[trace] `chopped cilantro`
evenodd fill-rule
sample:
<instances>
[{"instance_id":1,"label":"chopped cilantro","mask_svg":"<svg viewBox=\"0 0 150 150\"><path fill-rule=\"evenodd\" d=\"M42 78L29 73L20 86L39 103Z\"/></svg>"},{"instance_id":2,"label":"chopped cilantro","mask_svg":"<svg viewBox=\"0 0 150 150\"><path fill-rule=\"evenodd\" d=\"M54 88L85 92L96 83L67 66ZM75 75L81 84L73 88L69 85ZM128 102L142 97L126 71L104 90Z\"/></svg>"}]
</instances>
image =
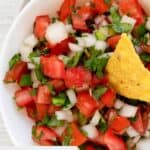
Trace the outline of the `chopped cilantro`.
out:
<instances>
[{"instance_id":1,"label":"chopped cilantro","mask_svg":"<svg viewBox=\"0 0 150 150\"><path fill-rule=\"evenodd\" d=\"M19 84L21 87L30 86L32 85L31 75L30 74L26 74L22 76L20 80Z\"/></svg>"},{"instance_id":2,"label":"chopped cilantro","mask_svg":"<svg viewBox=\"0 0 150 150\"><path fill-rule=\"evenodd\" d=\"M101 115L101 117L99 123L99 130L104 133L107 129L108 127L107 123Z\"/></svg>"},{"instance_id":3,"label":"chopped cilantro","mask_svg":"<svg viewBox=\"0 0 150 150\"><path fill-rule=\"evenodd\" d=\"M93 90L93 94L96 99L98 100L107 90L107 88L103 86L101 86L97 87L97 88Z\"/></svg>"},{"instance_id":4,"label":"chopped cilantro","mask_svg":"<svg viewBox=\"0 0 150 150\"><path fill-rule=\"evenodd\" d=\"M112 20L113 23L119 23L121 19L121 17L119 13L117 8L115 7L111 7L110 9L110 13Z\"/></svg>"},{"instance_id":5,"label":"chopped cilantro","mask_svg":"<svg viewBox=\"0 0 150 150\"><path fill-rule=\"evenodd\" d=\"M150 54L146 53L141 53L140 56L141 60L145 62L150 62Z\"/></svg>"}]
</instances>

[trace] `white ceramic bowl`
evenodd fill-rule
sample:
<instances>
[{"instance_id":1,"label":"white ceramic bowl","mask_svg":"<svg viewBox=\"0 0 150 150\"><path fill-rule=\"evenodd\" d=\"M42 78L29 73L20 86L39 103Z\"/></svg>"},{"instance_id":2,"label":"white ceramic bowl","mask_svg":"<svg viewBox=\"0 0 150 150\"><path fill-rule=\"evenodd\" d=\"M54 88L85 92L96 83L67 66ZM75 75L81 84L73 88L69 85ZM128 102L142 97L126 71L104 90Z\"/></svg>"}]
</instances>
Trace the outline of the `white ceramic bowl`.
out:
<instances>
[{"instance_id":1,"label":"white ceramic bowl","mask_svg":"<svg viewBox=\"0 0 150 150\"><path fill-rule=\"evenodd\" d=\"M18 111L13 100L13 94L16 88L14 85L4 85L3 81L5 74L8 69L8 62L11 57L17 52L25 37L31 33L33 29L33 24L36 16L46 14L55 15L61 4L63 0L32 0L23 10L19 15L12 26L7 36L2 50L0 54L0 110L2 114L3 119L8 132L11 138L13 143L16 145L33 145L33 143L31 137L31 130L33 122L22 112L23 111L19 112ZM86 1L84 0L80 0L80 3Z\"/></svg>"}]
</instances>

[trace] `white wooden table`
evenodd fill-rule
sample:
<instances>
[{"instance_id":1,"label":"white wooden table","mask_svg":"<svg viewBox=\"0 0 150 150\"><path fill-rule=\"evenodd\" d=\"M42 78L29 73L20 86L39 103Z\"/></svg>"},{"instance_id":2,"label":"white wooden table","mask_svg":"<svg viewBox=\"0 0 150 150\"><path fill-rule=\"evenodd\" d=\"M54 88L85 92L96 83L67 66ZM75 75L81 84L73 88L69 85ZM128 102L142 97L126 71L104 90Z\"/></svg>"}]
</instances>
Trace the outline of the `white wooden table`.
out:
<instances>
[{"instance_id":1,"label":"white wooden table","mask_svg":"<svg viewBox=\"0 0 150 150\"><path fill-rule=\"evenodd\" d=\"M2 44L7 33L14 19L18 13L21 5L22 3L23 5L22 0L0 0L0 49L2 48ZM2 120L1 115L0 113L0 146L4 146L5 145L9 146L13 144L12 143L9 137L8 133L7 133Z\"/></svg>"}]
</instances>

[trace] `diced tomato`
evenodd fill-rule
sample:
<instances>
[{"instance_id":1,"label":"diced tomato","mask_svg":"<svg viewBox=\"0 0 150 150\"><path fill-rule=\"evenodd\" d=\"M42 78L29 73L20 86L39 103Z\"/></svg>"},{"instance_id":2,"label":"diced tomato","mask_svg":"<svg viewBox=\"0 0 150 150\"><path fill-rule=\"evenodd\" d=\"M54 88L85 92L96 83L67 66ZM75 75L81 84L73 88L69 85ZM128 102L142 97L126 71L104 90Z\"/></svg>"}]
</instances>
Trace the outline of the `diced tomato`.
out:
<instances>
[{"instance_id":1,"label":"diced tomato","mask_svg":"<svg viewBox=\"0 0 150 150\"><path fill-rule=\"evenodd\" d=\"M46 32L47 28L49 25L51 21L48 15L43 15L45 16L37 16L35 22L34 29L34 33L37 38L42 39L45 37Z\"/></svg>"},{"instance_id":2,"label":"diced tomato","mask_svg":"<svg viewBox=\"0 0 150 150\"><path fill-rule=\"evenodd\" d=\"M64 1L61 6L60 11L58 12L60 20L63 21L69 16L72 14L73 10L74 6L75 8L76 0L64 0Z\"/></svg>"},{"instance_id":3,"label":"diced tomato","mask_svg":"<svg viewBox=\"0 0 150 150\"><path fill-rule=\"evenodd\" d=\"M108 110L105 114L105 116L104 116L108 123L109 126L112 122L117 116L117 111L114 109L112 108Z\"/></svg>"},{"instance_id":4,"label":"diced tomato","mask_svg":"<svg viewBox=\"0 0 150 150\"><path fill-rule=\"evenodd\" d=\"M141 47L143 51L150 54L150 45L148 45L142 44Z\"/></svg>"},{"instance_id":5,"label":"diced tomato","mask_svg":"<svg viewBox=\"0 0 150 150\"><path fill-rule=\"evenodd\" d=\"M54 131L53 129L52 131L52 129L45 126L37 126L35 127L36 126L33 127L34 135L33 134L34 138L40 138L37 140L42 141L48 140L55 141L56 140L58 136L57 135Z\"/></svg>"},{"instance_id":6,"label":"diced tomato","mask_svg":"<svg viewBox=\"0 0 150 150\"><path fill-rule=\"evenodd\" d=\"M46 57L42 56L41 57L41 62L43 71L46 76L56 79L62 79L64 78L65 70L65 66L63 62L64 61L62 61L55 56Z\"/></svg>"},{"instance_id":7,"label":"diced tomato","mask_svg":"<svg viewBox=\"0 0 150 150\"><path fill-rule=\"evenodd\" d=\"M146 67L150 72L150 63L148 63L147 65L146 63Z\"/></svg>"},{"instance_id":8,"label":"diced tomato","mask_svg":"<svg viewBox=\"0 0 150 150\"><path fill-rule=\"evenodd\" d=\"M34 102L33 97L31 95L31 90L33 89L29 88L24 88L22 89L21 89L15 92L15 99L17 106L22 107L24 107Z\"/></svg>"},{"instance_id":9,"label":"diced tomato","mask_svg":"<svg viewBox=\"0 0 150 150\"><path fill-rule=\"evenodd\" d=\"M20 62L17 62L11 70L7 72L4 80L6 82L12 82L16 81L19 82L19 79L20 81L22 75L28 72L27 63L22 61L18 61Z\"/></svg>"},{"instance_id":10,"label":"diced tomato","mask_svg":"<svg viewBox=\"0 0 150 150\"><path fill-rule=\"evenodd\" d=\"M107 41L108 45L113 49L115 49L117 44L119 41L121 37L121 35L117 35L110 37Z\"/></svg>"},{"instance_id":11,"label":"diced tomato","mask_svg":"<svg viewBox=\"0 0 150 150\"><path fill-rule=\"evenodd\" d=\"M109 8L109 7L104 0L93 0L93 1L95 5L95 7L97 11L99 14L104 14L102 13L108 12Z\"/></svg>"},{"instance_id":12,"label":"diced tomato","mask_svg":"<svg viewBox=\"0 0 150 150\"><path fill-rule=\"evenodd\" d=\"M40 104L36 103L36 119L39 120L43 120L44 118L48 113L49 108L49 104Z\"/></svg>"},{"instance_id":13,"label":"diced tomato","mask_svg":"<svg viewBox=\"0 0 150 150\"><path fill-rule=\"evenodd\" d=\"M89 146L86 146L85 150L95 150L95 148L91 145L87 145Z\"/></svg>"},{"instance_id":14,"label":"diced tomato","mask_svg":"<svg viewBox=\"0 0 150 150\"><path fill-rule=\"evenodd\" d=\"M98 107L98 105L95 99L91 96L90 95L88 91L83 91L79 93L78 92L77 99L77 103L76 105L77 107L80 111L82 113L87 117L91 117L95 112Z\"/></svg>"},{"instance_id":15,"label":"diced tomato","mask_svg":"<svg viewBox=\"0 0 150 150\"><path fill-rule=\"evenodd\" d=\"M54 55L66 54L67 53L70 51L68 44L71 43L75 42L75 39L72 37L70 37L62 41L49 49L51 49L51 54Z\"/></svg>"},{"instance_id":16,"label":"diced tomato","mask_svg":"<svg viewBox=\"0 0 150 150\"><path fill-rule=\"evenodd\" d=\"M108 107L113 107L115 98L116 98L116 94L114 90L110 89L108 89L102 96L100 99L105 106Z\"/></svg>"},{"instance_id":17,"label":"diced tomato","mask_svg":"<svg viewBox=\"0 0 150 150\"><path fill-rule=\"evenodd\" d=\"M51 83L51 84L56 92L60 92L65 90L66 89L65 82L62 80L54 79L56 80L52 80Z\"/></svg>"},{"instance_id":18,"label":"diced tomato","mask_svg":"<svg viewBox=\"0 0 150 150\"><path fill-rule=\"evenodd\" d=\"M74 146L79 146L86 142L87 140L87 139L83 134L82 132L81 134L81 132L75 123L71 123L72 135L72 140L71 145Z\"/></svg>"},{"instance_id":19,"label":"diced tomato","mask_svg":"<svg viewBox=\"0 0 150 150\"><path fill-rule=\"evenodd\" d=\"M89 32L89 29L86 23L86 22L81 16L77 15L72 15L72 21L73 27L75 30L79 30L85 32Z\"/></svg>"},{"instance_id":20,"label":"diced tomato","mask_svg":"<svg viewBox=\"0 0 150 150\"><path fill-rule=\"evenodd\" d=\"M136 25L140 25L140 24L144 23L144 15L141 7L139 3L138 4L138 0L120 0L119 3L119 9L122 14L125 14L130 16L134 18L135 20L136 18Z\"/></svg>"},{"instance_id":21,"label":"diced tomato","mask_svg":"<svg viewBox=\"0 0 150 150\"><path fill-rule=\"evenodd\" d=\"M137 112L137 116L135 117L137 117L135 122L132 123L133 128L142 135L144 135L145 131L146 132L148 125L148 112L145 110L142 111L142 108L139 108Z\"/></svg>"},{"instance_id":22,"label":"diced tomato","mask_svg":"<svg viewBox=\"0 0 150 150\"><path fill-rule=\"evenodd\" d=\"M91 71L89 71L84 68L80 66L79 67L75 67L67 69L66 72L65 76L64 80L65 78L65 83L68 88L70 88L83 87L83 85L90 85L91 83L92 78L92 74L89 72Z\"/></svg>"},{"instance_id":23,"label":"diced tomato","mask_svg":"<svg viewBox=\"0 0 150 150\"><path fill-rule=\"evenodd\" d=\"M108 83L108 78L106 76L99 78L95 75L93 75L92 78L91 82L91 86L94 87L102 84L103 85L107 85Z\"/></svg>"},{"instance_id":24,"label":"diced tomato","mask_svg":"<svg viewBox=\"0 0 150 150\"><path fill-rule=\"evenodd\" d=\"M86 20L91 19L96 15L96 9L95 11L94 7L90 6L83 6L78 10L77 14L82 18L84 19L82 20Z\"/></svg>"},{"instance_id":25,"label":"diced tomato","mask_svg":"<svg viewBox=\"0 0 150 150\"><path fill-rule=\"evenodd\" d=\"M32 136L33 141L40 145L41 146L51 146L55 145L53 141L49 140L40 140L36 139L33 137Z\"/></svg>"},{"instance_id":26,"label":"diced tomato","mask_svg":"<svg viewBox=\"0 0 150 150\"><path fill-rule=\"evenodd\" d=\"M39 86L38 90L37 99L36 103L41 104L50 104L51 102L51 95L50 90L49 90L47 85L42 85L44 86Z\"/></svg>"},{"instance_id":27,"label":"diced tomato","mask_svg":"<svg viewBox=\"0 0 150 150\"><path fill-rule=\"evenodd\" d=\"M51 104L50 106L49 104L48 113L50 115L51 115L55 113L56 111L60 110L60 107L56 106L55 106Z\"/></svg>"},{"instance_id":28,"label":"diced tomato","mask_svg":"<svg viewBox=\"0 0 150 150\"><path fill-rule=\"evenodd\" d=\"M128 119L122 116L118 116L111 122L110 127L114 132L121 134L125 131L125 129L129 127L130 125L130 123Z\"/></svg>"},{"instance_id":29,"label":"diced tomato","mask_svg":"<svg viewBox=\"0 0 150 150\"><path fill-rule=\"evenodd\" d=\"M37 115L36 106L34 102L32 105L30 105L26 106L26 110L28 117L34 120L36 120L36 113Z\"/></svg>"},{"instance_id":30,"label":"diced tomato","mask_svg":"<svg viewBox=\"0 0 150 150\"><path fill-rule=\"evenodd\" d=\"M113 130L109 130L105 132L107 133L104 134L104 141L105 145L110 149L108 150L127 150L127 148L123 140L117 136L111 131Z\"/></svg>"}]
</instances>

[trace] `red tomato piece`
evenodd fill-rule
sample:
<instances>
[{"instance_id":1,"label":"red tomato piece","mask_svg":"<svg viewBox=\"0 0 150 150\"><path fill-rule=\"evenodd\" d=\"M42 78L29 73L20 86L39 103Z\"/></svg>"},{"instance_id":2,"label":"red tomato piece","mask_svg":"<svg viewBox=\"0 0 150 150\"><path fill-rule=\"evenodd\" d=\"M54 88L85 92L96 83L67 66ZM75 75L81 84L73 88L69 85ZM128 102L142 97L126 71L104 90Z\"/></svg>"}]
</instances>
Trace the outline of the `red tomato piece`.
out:
<instances>
[{"instance_id":1,"label":"red tomato piece","mask_svg":"<svg viewBox=\"0 0 150 150\"><path fill-rule=\"evenodd\" d=\"M138 4L138 0L120 0L119 3L119 9L122 14L124 14L129 15L135 19L136 19L136 25L140 25L140 24L144 23L144 15L141 7L139 3Z\"/></svg>"},{"instance_id":2,"label":"red tomato piece","mask_svg":"<svg viewBox=\"0 0 150 150\"><path fill-rule=\"evenodd\" d=\"M34 102L32 105L30 105L26 106L26 110L28 117L34 120L36 120L36 113L37 115L36 106Z\"/></svg>"},{"instance_id":3,"label":"red tomato piece","mask_svg":"<svg viewBox=\"0 0 150 150\"><path fill-rule=\"evenodd\" d=\"M109 8L109 7L105 2L104 0L93 0L93 1L95 5L95 7L97 11L99 14L104 14L102 13L108 12Z\"/></svg>"},{"instance_id":4,"label":"red tomato piece","mask_svg":"<svg viewBox=\"0 0 150 150\"><path fill-rule=\"evenodd\" d=\"M107 107L113 107L115 98L116 97L116 93L113 91L115 90L109 89L101 96L103 97L100 98L103 104Z\"/></svg>"},{"instance_id":5,"label":"red tomato piece","mask_svg":"<svg viewBox=\"0 0 150 150\"><path fill-rule=\"evenodd\" d=\"M39 86L38 90L37 99L36 103L41 104L50 104L51 102L51 95L50 90L49 90L47 85L42 85L44 86Z\"/></svg>"},{"instance_id":6,"label":"red tomato piece","mask_svg":"<svg viewBox=\"0 0 150 150\"><path fill-rule=\"evenodd\" d=\"M73 10L74 6L75 8L76 0L64 0L64 1L61 6L60 11L58 12L60 20L63 21L69 16L72 14Z\"/></svg>"},{"instance_id":7,"label":"red tomato piece","mask_svg":"<svg viewBox=\"0 0 150 150\"><path fill-rule=\"evenodd\" d=\"M81 16L77 15L72 15L72 21L73 27L75 30L79 30L85 32L89 32L89 29L86 23L86 22Z\"/></svg>"},{"instance_id":8,"label":"red tomato piece","mask_svg":"<svg viewBox=\"0 0 150 150\"><path fill-rule=\"evenodd\" d=\"M127 150L127 148L123 140L117 136L111 131L113 130L109 130L105 132L107 133L104 134L104 141L105 145L110 149L108 150Z\"/></svg>"},{"instance_id":9,"label":"red tomato piece","mask_svg":"<svg viewBox=\"0 0 150 150\"><path fill-rule=\"evenodd\" d=\"M102 84L103 85L107 85L108 83L108 78L106 76L99 78L95 75L92 76L91 87L94 87Z\"/></svg>"},{"instance_id":10,"label":"red tomato piece","mask_svg":"<svg viewBox=\"0 0 150 150\"><path fill-rule=\"evenodd\" d=\"M67 53L70 51L68 44L71 43L75 42L75 39L72 37L70 37L62 41L54 46L53 46L49 49L51 49L51 54L54 55L66 54Z\"/></svg>"},{"instance_id":11,"label":"red tomato piece","mask_svg":"<svg viewBox=\"0 0 150 150\"><path fill-rule=\"evenodd\" d=\"M91 117L95 112L98 107L98 105L95 99L91 96L90 95L88 91L83 91L79 93L78 92L77 99L77 103L76 105L77 107L80 111L82 113L87 117Z\"/></svg>"},{"instance_id":12,"label":"red tomato piece","mask_svg":"<svg viewBox=\"0 0 150 150\"><path fill-rule=\"evenodd\" d=\"M35 130L35 133L34 138L39 137L40 137L39 140L39 141L43 141L48 140L55 141L57 138L58 137L54 130L52 130L52 129L45 126L37 126L32 128L34 129L32 130Z\"/></svg>"},{"instance_id":13,"label":"red tomato piece","mask_svg":"<svg viewBox=\"0 0 150 150\"><path fill-rule=\"evenodd\" d=\"M44 118L48 113L49 105L47 104L40 104L36 103L36 120L39 120L37 121L41 120L45 119Z\"/></svg>"},{"instance_id":14,"label":"red tomato piece","mask_svg":"<svg viewBox=\"0 0 150 150\"><path fill-rule=\"evenodd\" d=\"M113 49L115 49L117 44L119 41L121 37L121 35L117 35L110 37L107 41L108 45Z\"/></svg>"},{"instance_id":15,"label":"red tomato piece","mask_svg":"<svg viewBox=\"0 0 150 150\"><path fill-rule=\"evenodd\" d=\"M146 66L146 67L150 72L150 64L149 62Z\"/></svg>"},{"instance_id":16,"label":"red tomato piece","mask_svg":"<svg viewBox=\"0 0 150 150\"><path fill-rule=\"evenodd\" d=\"M55 113L55 112L60 110L60 107L56 106L55 106L51 104L48 109L48 114L51 115Z\"/></svg>"},{"instance_id":17,"label":"red tomato piece","mask_svg":"<svg viewBox=\"0 0 150 150\"><path fill-rule=\"evenodd\" d=\"M89 71L84 68L80 66L79 67L75 67L67 69L66 72L65 76L64 80L65 78L65 83L68 88L70 88L83 87L83 85L90 85L91 83L92 78L92 74L89 72L91 71Z\"/></svg>"},{"instance_id":18,"label":"red tomato piece","mask_svg":"<svg viewBox=\"0 0 150 150\"><path fill-rule=\"evenodd\" d=\"M31 90L33 89L29 88L24 88L22 89L21 89L15 92L15 99L17 106L22 107L24 107L34 102L33 97L31 95Z\"/></svg>"},{"instance_id":19,"label":"red tomato piece","mask_svg":"<svg viewBox=\"0 0 150 150\"><path fill-rule=\"evenodd\" d=\"M111 122L110 127L114 132L115 130L115 132L120 134L121 133L122 134L125 130L127 128L130 126L130 123L128 119L122 116L116 116L118 117L114 118L115 119Z\"/></svg>"},{"instance_id":20,"label":"red tomato piece","mask_svg":"<svg viewBox=\"0 0 150 150\"><path fill-rule=\"evenodd\" d=\"M96 15L96 11L93 7L89 6L83 6L78 10L77 14L82 18L84 19L82 20L87 20L92 18Z\"/></svg>"},{"instance_id":21,"label":"red tomato piece","mask_svg":"<svg viewBox=\"0 0 150 150\"><path fill-rule=\"evenodd\" d=\"M19 79L20 81L22 75L27 73L28 72L27 63L22 61L18 61L20 62L17 62L11 70L7 72L4 80L6 82L12 82L16 81L19 82Z\"/></svg>"},{"instance_id":22,"label":"red tomato piece","mask_svg":"<svg viewBox=\"0 0 150 150\"><path fill-rule=\"evenodd\" d=\"M41 56L41 61L43 72L45 75L51 78L58 79L63 79L65 74L65 66L63 62L63 60L62 62L59 58L58 60L58 57L54 56L47 57Z\"/></svg>"},{"instance_id":23,"label":"red tomato piece","mask_svg":"<svg viewBox=\"0 0 150 150\"><path fill-rule=\"evenodd\" d=\"M148 125L148 112L145 110L142 111L142 109L140 107L137 112L137 116L136 121L132 123L133 128L142 135L144 135L147 129Z\"/></svg>"},{"instance_id":24,"label":"red tomato piece","mask_svg":"<svg viewBox=\"0 0 150 150\"><path fill-rule=\"evenodd\" d=\"M48 15L43 15L45 16L37 16L35 22L34 29L34 33L37 38L41 39L45 37L46 32L47 28L51 22L51 21Z\"/></svg>"},{"instance_id":25,"label":"red tomato piece","mask_svg":"<svg viewBox=\"0 0 150 150\"><path fill-rule=\"evenodd\" d=\"M50 82L56 92L60 92L65 90L66 89L65 82L62 80L54 79L56 80L53 80Z\"/></svg>"},{"instance_id":26,"label":"red tomato piece","mask_svg":"<svg viewBox=\"0 0 150 150\"><path fill-rule=\"evenodd\" d=\"M55 145L54 142L53 142L50 140L38 140L33 137L32 136L33 141L42 146L54 146Z\"/></svg>"},{"instance_id":27,"label":"red tomato piece","mask_svg":"<svg viewBox=\"0 0 150 150\"><path fill-rule=\"evenodd\" d=\"M95 148L91 145L87 145L89 146L86 146L85 150L95 150Z\"/></svg>"},{"instance_id":28,"label":"red tomato piece","mask_svg":"<svg viewBox=\"0 0 150 150\"><path fill-rule=\"evenodd\" d=\"M86 142L87 140L87 139L83 134L82 132L81 134L81 132L75 123L71 123L72 135L72 140L71 145L74 146L79 146Z\"/></svg>"}]
</instances>

